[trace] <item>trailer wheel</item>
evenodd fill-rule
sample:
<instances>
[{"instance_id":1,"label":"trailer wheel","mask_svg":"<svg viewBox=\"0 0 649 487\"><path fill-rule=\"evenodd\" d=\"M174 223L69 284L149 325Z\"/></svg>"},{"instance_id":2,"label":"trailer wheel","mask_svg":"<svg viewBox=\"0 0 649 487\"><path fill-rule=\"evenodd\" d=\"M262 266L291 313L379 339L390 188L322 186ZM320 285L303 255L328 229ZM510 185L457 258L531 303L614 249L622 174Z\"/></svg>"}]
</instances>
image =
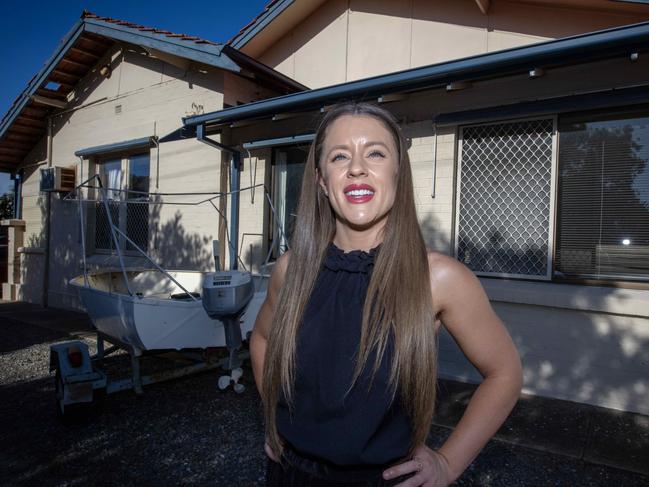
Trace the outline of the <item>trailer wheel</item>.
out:
<instances>
[{"instance_id":1,"label":"trailer wheel","mask_svg":"<svg viewBox=\"0 0 649 487\"><path fill-rule=\"evenodd\" d=\"M64 385L62 376L59 368L57 366L55 377L55 383L56 403L57 411L61 418L66 418L66 413L69 413L69 409L64 403Z\"/></svg>"}]
</instances>

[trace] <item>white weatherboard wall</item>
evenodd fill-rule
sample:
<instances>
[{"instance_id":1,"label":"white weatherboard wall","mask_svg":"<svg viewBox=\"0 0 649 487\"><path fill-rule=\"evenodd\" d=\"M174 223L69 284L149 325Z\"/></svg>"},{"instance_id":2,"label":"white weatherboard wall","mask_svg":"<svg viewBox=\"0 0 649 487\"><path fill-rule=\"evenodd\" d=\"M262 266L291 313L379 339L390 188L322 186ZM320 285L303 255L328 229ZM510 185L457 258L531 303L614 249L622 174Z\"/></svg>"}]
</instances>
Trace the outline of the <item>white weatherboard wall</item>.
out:
<instances>
[{"instance_id":1,"label":"white weatherboard wall","mask_svg":"<svg viewBox=\"0 0 649 487\"><path fill-rule=\"evenodd\" d=\"M92 160L83 160L83 174L78 159L73 153L79 149L155 135L163 136L181 127L182 117L192 113L213 111L223 108L223 71L212 69L184 71L139 52L138 48L126 46L111 53L113 72L108 80L95 73L89 74L78 86L76 106L86 106L54 118L54 130L52 160L54 166L77 166L77 182L87 178L94 165ZM207 269L213 266L211 239L217 236L218 216L210 204L198 207L170 205L171 201L198 201L200 197L182 197L162 196L162 204L150 208L155 217L150 228L152 250L163 266L187 269ZM155 147L150 148L150 191L167 192L215 192L219 190L221 153L192 139L160 144L159 157ZM81 239L76 204L63 201L53 193L48 304L57 307L78 307L77 295L66 285L69 279L81 273ZM39 302L42 291L42 269L45 256L37 253L39 248L44 248L44 196L38 193L39 170L27 169L23 189L24 216L27 223L25 242L29 252L23 255L25 284L22 288L22 299ZM45 140L30 155L27 164L46 160ZM98 254L88 257L91 264L105 261L105 255Z\"/></svg>"}]
</instances>

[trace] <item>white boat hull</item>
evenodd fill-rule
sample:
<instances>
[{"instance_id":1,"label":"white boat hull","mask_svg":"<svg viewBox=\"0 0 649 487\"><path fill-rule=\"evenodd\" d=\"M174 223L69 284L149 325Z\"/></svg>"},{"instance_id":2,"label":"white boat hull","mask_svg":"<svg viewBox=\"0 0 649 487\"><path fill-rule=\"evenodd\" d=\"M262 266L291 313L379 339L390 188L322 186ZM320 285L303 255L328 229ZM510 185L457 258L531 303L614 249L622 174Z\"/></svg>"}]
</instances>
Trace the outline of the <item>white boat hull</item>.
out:
<instances>
[{"instance_id":1,"label":"white boat hull","mask_svg":"<svg viewBox=\"0 0 649 487\"><path fill-rule=\"evenodd\" d=\"M127 270L130 288L134 295L128 294L121 271L106 271L89 274L87 286L82 275L73 279L69 283L78 288L81 299L94 325L99 332L130 348L137 356L146 350L185 349L201 349L226 346L225 331L222 323L209 317L203 307L200 298L192 300L185 295L183 299L175 299L171 296L183 293L182 289L158 271L148 270ZM252 328L260 307L265 297L265 289L256 292L241 321L241 331L244 338ZM201 272L169 271L171 275L191 293L200 293L202 278Z\"/></svg>"}]
</instances>

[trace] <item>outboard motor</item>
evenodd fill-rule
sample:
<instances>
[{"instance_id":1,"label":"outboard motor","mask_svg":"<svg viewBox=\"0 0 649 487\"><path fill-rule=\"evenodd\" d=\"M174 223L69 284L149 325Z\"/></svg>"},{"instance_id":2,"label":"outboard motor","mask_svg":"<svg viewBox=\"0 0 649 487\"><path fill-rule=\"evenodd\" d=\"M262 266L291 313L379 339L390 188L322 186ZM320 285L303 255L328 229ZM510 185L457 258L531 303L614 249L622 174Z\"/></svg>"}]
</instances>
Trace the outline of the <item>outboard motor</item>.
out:
<instances>
[{"instance_id":1,"label":"outboard motor","mask_svg":"<svg viewBox=\"0 0 649 487\"><path fill-rule=\"evenodd\" d=\"M233 382L235 391L239 393L246 389L238 381L242 374L241 363L237 355L242 342L240 319L246 307L254 295L254 284L250 273L235 270L227 271L217 271L204 274L202 289L202 303L207 313L211 318L219 320L223 323L227 346L229 353L229 361L225 369L231 371L231 375L226 375L219 378L219 388L224 390Z\"/></svg>"}]
</instances>

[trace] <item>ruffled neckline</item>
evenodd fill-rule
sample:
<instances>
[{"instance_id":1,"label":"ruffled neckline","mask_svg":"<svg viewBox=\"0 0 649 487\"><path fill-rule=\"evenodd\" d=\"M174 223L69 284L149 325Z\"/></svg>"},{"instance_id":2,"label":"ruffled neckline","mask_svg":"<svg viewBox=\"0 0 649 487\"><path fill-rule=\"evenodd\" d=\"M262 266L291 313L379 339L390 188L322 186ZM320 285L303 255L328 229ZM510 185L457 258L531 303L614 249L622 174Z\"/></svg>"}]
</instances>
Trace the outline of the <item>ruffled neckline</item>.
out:
<instances>
[{"instance_id":1,"label":"ruffled neckline","mask_svg":"<svg viewBox=\"0 0 649 487\"><path fill-rule=\"evenodd\" d=\"M359 250L354 250L346 252L339 248L332 242L327 251L324 262L324 267L333 271L344 271L354 273L362 273L367 274L371 272L373 268L376 255L380 249L380 245L367 251Z\"/></svg>"}]
</instances>

